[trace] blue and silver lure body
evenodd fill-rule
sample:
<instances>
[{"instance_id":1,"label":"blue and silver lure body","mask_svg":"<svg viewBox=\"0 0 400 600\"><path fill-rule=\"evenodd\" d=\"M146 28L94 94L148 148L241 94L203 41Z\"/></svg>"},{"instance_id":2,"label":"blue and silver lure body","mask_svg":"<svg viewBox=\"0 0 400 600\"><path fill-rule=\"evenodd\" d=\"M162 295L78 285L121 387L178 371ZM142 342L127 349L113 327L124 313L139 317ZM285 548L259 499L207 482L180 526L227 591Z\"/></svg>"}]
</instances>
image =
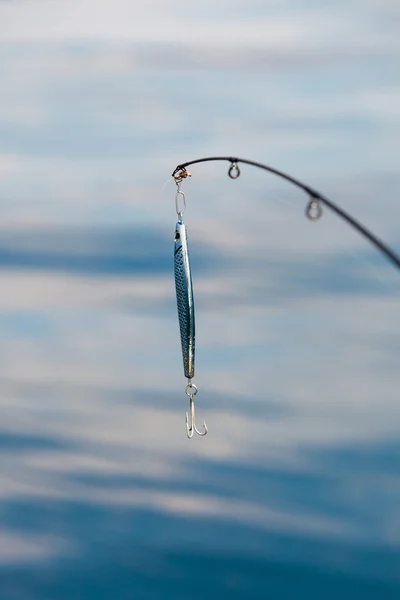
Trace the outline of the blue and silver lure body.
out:
<instances>
[{"instance_id":1,"label":"blue and silver lure body","mask_svg":"<svg viewBox=\"0 0 400 600\"><path fill-rule=\"evenodd\" d=\"M188 380L185 391L190 400L190 416L186 412L186 428L188 438L192 438L195 431L199 435L203 436L207 434L207 425L203 423L204 431L202 432L197 429L195 422L195 416L194 397L198 391L197 386L192 383L192 378L194 377L195 359L195 318L193 288L192 281L189 257L186 228L183 222L183 212L177 209L178 219L175 230L174 263L176 295L184 371L184 375ZM178 187L177 199L181 194L184 201L184 195Z\"/></svg>"},{"instance_id":2,"label":"blue and silver lure body","mask_svg":"<svg viewBox=\"0 0 400 600\"><path fill-rule=\"evenodd\" d=\"M176 224L175 235L174 260L175 282L178 313L184 372L185 377L190 381L194 377L195 355L195 319L193 289L190 266L186 227L180 219Z\"/></svg>"}]
</instances>

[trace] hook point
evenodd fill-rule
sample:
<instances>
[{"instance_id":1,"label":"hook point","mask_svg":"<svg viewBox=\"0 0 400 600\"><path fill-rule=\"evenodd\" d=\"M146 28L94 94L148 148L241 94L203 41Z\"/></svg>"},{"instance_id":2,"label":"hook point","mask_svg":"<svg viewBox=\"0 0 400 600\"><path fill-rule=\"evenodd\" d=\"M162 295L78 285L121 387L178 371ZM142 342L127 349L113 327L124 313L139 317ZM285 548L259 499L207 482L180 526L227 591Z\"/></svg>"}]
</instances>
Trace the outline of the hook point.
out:
<instances>
[{"instance_id":1,"label":"hook point","mask_svg":"<svg viewBox=\"0 0 400 600\"><path fill-rule=\"evenodd\" d=\"M204 432L199 431L196 426L195 421L195 412L194 401L193 396L196 394L188 394L190 399L190 419L189 418L189 415L186 411L186 426L187 436L190 440L192 438L195 432L200 436L204 436L208 433L208 429L205 421L203 422ZM190 384L190 387L195 387L194 384ZM189 420L191 421L189 426ZM196 392L197 394L197 387Z\"/></svg>"}]
</instances>

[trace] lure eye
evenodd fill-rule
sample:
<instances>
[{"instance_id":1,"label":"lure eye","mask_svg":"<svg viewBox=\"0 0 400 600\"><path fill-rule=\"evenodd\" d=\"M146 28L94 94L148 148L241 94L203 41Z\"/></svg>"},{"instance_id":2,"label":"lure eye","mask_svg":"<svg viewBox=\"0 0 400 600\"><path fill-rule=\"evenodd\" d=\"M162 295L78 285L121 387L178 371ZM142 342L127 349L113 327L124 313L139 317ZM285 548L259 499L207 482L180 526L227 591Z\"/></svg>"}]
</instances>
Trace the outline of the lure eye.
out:
<instances>
[{"instance_id":1,"label":"lure eye","mask_svg":"<svg viewBox=\"0 0 400 600\"><path fill-rule=\"evenodd\" d=\"M176 232L175 235L175 241L179 240L180 239L180 235L179 232Z\"/></svg>"}]
</instances>

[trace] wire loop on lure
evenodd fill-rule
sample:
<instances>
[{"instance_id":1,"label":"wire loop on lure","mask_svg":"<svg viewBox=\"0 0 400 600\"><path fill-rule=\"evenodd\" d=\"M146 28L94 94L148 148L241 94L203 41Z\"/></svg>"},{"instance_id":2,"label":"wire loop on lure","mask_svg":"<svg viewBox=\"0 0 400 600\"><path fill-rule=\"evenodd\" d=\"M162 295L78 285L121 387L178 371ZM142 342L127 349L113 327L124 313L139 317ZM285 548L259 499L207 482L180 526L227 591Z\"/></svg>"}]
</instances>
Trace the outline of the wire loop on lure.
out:
<instances>
[{"instance_id":1,"label":"wire loop on lure","mask_svg":"<svg viewBox=\"0 0 400 600\"><path fill-rule=\"evenodd\" d=\"M323 212L319 202L318 203L318 199L313 196L311 196L310 200L306 208L305 213L308 219L312 221L316 221L317 220L322 216Z\"/></svg>"},{"instance_id":2,"label":"wire loop on lure","mask_svg":"<svg viewBox=\"0 0 400 600\"><path fill-rule=\"evenodd\" d=\"M176 212L180 221L182 220L183 215L186 208L186 198L184 192L180 190L180 184L176 184L178 185L178 190L176 194L175 199ZM181 206L180 208L180 204L181 202Z\"/></svg>"},{"instance_id":3,"label":"wire loop on lure","mask_svg":"<svg viewBox=\"0 0 400 600\"><path fill-rule=\"evenodd\" d=\"M191 174L184 168L173 175L175 181L177 186L177 191L175 199L176 212L180 221L182 220L184 212L186 208L186 198L184 192L180 188L182 180L188 177L191 177Z\"/></svg>"},{"instance_id":4,"label":"wire loop on lure","mask_svg":"<svg viewBox=\"0 0 400 600\"><path fill-rule=\"evenodd\" d=\"M198 391L198 390L197 386L190 381L186 387L185 390L186 395L190 396L194 396L197 395ZM191 391L192 390L194 391Z\"/></svg>"},{"instance_id":5,"label":"wire loop on lure","mask_svg":"<svg viewBox=\"0 0 400 600\"><path fill-rule=\"evenodd\" d=\"M240 170L236 162L232 162L232 163L228 171L228 176L233 179L237 179L240 175Z\"/></svg>"},{"instance_id":6,"label":"wire loop on lure","mask_svg":"<svg viewBox=\"0 0 400 600\"><path fill-rule=\"evenodd\" d=\"M186 424L187 436L190 440L192 438L195 432L201 436L205 436L208 432L208 430L205 421L203 422L204 432L199 431L196 426L195 421L195 410L194 397L198 392L198 387L190 381L189 382L185 389L185 393L189 396L190 401L190 421L189 418L189 414L186 412Z\"/></svg>"}]
</instances>

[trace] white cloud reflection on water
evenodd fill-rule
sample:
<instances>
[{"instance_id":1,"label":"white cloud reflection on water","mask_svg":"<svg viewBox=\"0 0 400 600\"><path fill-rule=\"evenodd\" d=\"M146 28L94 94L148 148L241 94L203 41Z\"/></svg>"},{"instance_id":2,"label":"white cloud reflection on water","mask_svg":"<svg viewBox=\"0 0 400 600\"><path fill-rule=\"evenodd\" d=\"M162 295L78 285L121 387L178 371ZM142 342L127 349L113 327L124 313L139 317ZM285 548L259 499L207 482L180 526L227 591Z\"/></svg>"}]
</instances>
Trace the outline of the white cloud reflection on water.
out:
<instances>
[{"instance_id":1,"label":"white cloud reflection on water","mask_svg":"<svg viewBox=\"0 0 400 600\"><path fill-rule=\"evenodd\" d=\"M394 63L400 48L393 22L394 3L350 3L323 11L311 7L291 21L272 2L267 10L253 3L258 27L235 16L223 26L216 17L210 26L210 14L234 14L232 2L186 10L184 22L177 30L175 11L160 4L120 3L140 20L122 18L117 5L96 2L96 18L92 21L93 2L76 3L80 18L62 3L24 2L0 7L1 34L0 69L3 84L0 99L1 292L1 368L2 458L0 492L10 505L37 500L153 508L157 512L253 526L267 530L397 548L399 481L396 463L398 430L398 282L390 266L368 253L364 242L329 215L314 226L302 217L306 199L247 167L237 183L226 179L226 164L194 167L192 181L185 183L189 203L187 221L192 241L198 321L197 382L200 388L198 412L208 420L210 436L190 443L185 438L183 414L186 410L170 260L174 219L172 182L163 187L176 163L207 154L228 153L263 160L303 178L344 205L386 239L397 244L398 141L399 91ZM79 539L65 525L61 533L67 547L79 551ZM142 538L139 524L129 530L133 540ZM248 485L233 487L230 476ZM259 542L247 540L243 545L249 550ZM9 526L17 541L24 534ZM148 251L155 263L145 262ZM191 537L201 543L201 532Z\"/></svg>"}]
</instances>

